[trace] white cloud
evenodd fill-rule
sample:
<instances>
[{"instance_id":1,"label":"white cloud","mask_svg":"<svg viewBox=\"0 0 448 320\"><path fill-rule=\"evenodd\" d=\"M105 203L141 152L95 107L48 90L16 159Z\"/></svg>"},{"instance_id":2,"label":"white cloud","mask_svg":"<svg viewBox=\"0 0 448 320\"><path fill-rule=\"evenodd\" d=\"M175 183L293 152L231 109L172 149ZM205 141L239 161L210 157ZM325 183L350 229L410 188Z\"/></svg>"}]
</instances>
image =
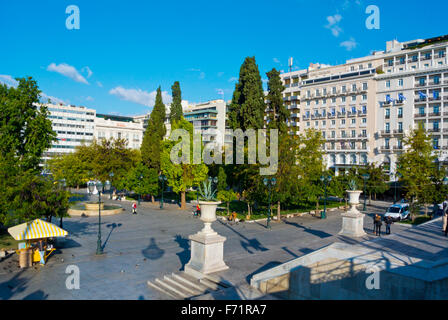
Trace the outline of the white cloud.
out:
<instances>
[{"instance_id":1,"label":"white cloud","mask_svg":"<svg viewBox=\"0 0 448 320\"><path fill-rule=\"evenodd\" d=\"M5 84L9 87L15 87L19 84L18 83L12 76L8 75L0 75L0 83Z\"/></svg>"},{"instance_id":2,"label":"white cloud","mask_svg":"<svg viewBox=\"0 0 448 320\"><path fill-rule=\"evenodd\" d=\"M279 59L275 58L273 58L273 62L276 63L280 63Z\"/></svg>"},{"instance_id":3,"label":"white cloud","mask_svg":"<svg viewBox=\"0 0 448 320\"><path fill-rule=\"evenodd\" d=\"M90 78L93 73L89 67L87 66L81 69L82 72L87 72L87 78Z\"/></svg>"},{"instance_id":4,"label":"white cloud","mask_svg":"<svg viewBox=\"0 0 448 320\"><path fill-rule=\"evenodd\" d=\"M229 78L228 82L231 82L238 81L238 78L236 77L232 77L230 78Z\"/></svg>"},{"instance_id":5,"label":"white cloud","mask_svg":"<svg viewBox=\"0 0 448 320\"><path fill-rule=\"evenodd\" d=\"M204 72L200 72L199 79L204 79L205 77L205 73Z\"/></svg>"},{"instance_id":6,"label":"white cloud","mask_svg":"<svg viewBox=\"0 0 448 320\"><path fill-rule=\"evenodd\" d=\"M202 71L201 70L197 68L190 68L188 69L187 70L187 71L198 72Z\"/></svg>"},{"instance_id":7,"label":"white cloud","mask_svg":"<svg viewBox=\"0 0 448 320\"><path fill-rule=\"evenodd\" d=\"M220 88L219 88L217 89L216 90L217 94L222 95L224 95L224 90Z\"/></svg>"},{"instance_id":8,"label":"white cloud","mask_svg":"<svg viewBox=\"0 0 448 320\"><path fill-rule=\"evenodd\" d=\"M95 83L99 86L97 87L101 87L102 89L103 85L100 81L98 81Z\"/></svg>"},{"instance_id":9,"label":"white cloud","mask_svg":"<svg viewBox=\"0 0 448 320\"><path fill-rule=\"evenodd\" d=\"M127 89L119 86L110 90L109 93L118 97L123 100L129 101L150 107L154 106L155 102L156 95L156 91L149 92L139 89ZM167 104L172 102L172 98L166 91L162 91L162 101Z\"/></svg>"},{"instance_id":10,"label":"white cloud","mask_svg":"<svg viewBox=\"0 0 448 320\"><path fill-rule=\"evenodd\" d=\"M88 101L94 101L94 98L90 96L86 96L88 97L84 98Z\"/></svg>"},{"instance_id":11,"label":"white cloud","mask_svg":"<svg viewBox=\"0 0 448 320\"><path fill-rule=\"evenodd\" d=\"M357 47L357 43L353 37L351 37L350 40L345 41L340 43L341 48L342 47L346 47L344 48L348 51L350 51Z\"/></svg>"},{"instance_id":12,"label":"white cloud","mask_svg":"<svg viewBox=\"0 0 448 320\"><path fill-rule=\"evenodd\" d=\"M62 63L58 65L54 64L56 63L52 63L47 67L47 71L50 71L59 73L77 82L80 82L85 84L89 84L85 78L76 70L76 68L65 63Z\"/></svg>"},{"instance_id":13,"label":"white cloud","mask_svg":"<svg viewBox=\"0 0 448 320\"><path fill-rule=\"evenodd\" d=\"M40 101L43 103L47 103L49 99L53 104L61 104L67 105L69 102L56 97L46 95L46 94L42 92Z\"/></svg>"},{"instance_id":14,"label":"white cloud","mask_svg":"<svg viewBox=\"0 0 448 320\"><path fill-rule=\"evenodd\" d=\"M332 16L329 16L326 18L328 22L328 24L324 27L331 30L332 34L336 37L338 37L341 32L343 31L341 27L340 29L339 23L342 19L342 17L340 14L336 14Z\"/></svg>"},{"instance_id":15,"label":"white cloud","mask_svg":"<svg viewBox=\"0 0 448 320\"><path fill-rule=\"evenodd\" d=\"M67 104L68 102L56 97L48 95L41 91L41 95L40 102L45 103L47 103L49 99L52 103L58 104L60 103L64 104ZM8 75L0 75L0 82L1 84L5 84L9 87L17 87L18 83L12 76Z\"/></svg>"}]
</instances>

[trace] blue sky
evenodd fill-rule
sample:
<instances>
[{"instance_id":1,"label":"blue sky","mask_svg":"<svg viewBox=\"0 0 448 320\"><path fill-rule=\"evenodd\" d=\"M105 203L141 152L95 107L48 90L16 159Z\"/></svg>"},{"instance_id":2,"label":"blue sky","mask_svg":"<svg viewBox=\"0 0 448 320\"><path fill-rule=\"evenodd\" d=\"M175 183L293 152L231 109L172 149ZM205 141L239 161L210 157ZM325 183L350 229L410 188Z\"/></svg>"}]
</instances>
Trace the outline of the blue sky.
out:
<instances>
[{"instance_id":1,"label":"blue sky","mask_svg":"<svg viewBox=\"0 0 448 320\"><path fill-rule=\"evenodd\" d=\"M305 68L311 63L341 64L348 59L367 55L373 50L384 50L386 40L398 39L402 41L448 34L446 21L447 1L345 0L302 0L176 1L119 1L44 0L40 1L0 1L0 81L11 83L10 77L32 76L45 94L68 103L95 108L98 112L126 115L143 114L151 109L156 89L160 84L168 100L174 80L180 81L183 99L196 102L220 98L231 99L235 81L241 64L246 56L255 56L263 79L272 67L286 71L288 57L294 57L294 68ZM369 30L365 27L366 7L373 4L380 8L380 30ZM80 11L80 30L67 30L65 23L68 16L65 12L68 5L77 5Z\"/></svg>"}]
</instances>

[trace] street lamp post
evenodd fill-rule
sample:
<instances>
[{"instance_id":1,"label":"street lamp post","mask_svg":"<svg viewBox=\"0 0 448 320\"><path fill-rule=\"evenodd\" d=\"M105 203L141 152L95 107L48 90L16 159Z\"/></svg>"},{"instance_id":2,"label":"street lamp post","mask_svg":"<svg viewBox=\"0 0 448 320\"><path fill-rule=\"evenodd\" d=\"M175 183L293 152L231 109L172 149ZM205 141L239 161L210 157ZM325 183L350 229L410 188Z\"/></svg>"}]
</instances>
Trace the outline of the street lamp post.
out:
<instances>
[{"instance_id":1,"label":"street lamp post","mask_svg":"<svg viewBox=\"0 0 448 320\"><path fill-rule=\"evenodd\" d=\"M109 191L111 187L111 183L107 180L104 185L101 181L97 181L96 185L92 182L93 183L89 183L88 188L90 193L93 193L95 186L96 186L98 192L98 207L99 211L98 220L98 232L97 247L96 254L99 255L103 254L102 242L101 237L101 193L105 191Z\"/></svg>"},{"instance_id":2,"label":"street lamp post","mask_svg":"<svg viewBox=\"0 0 448 320\"><path fill-rule=\"evenodd\" d=\"M139 180L139 187L141 190L141 184L143 177L142 173L141 175L140 173ZM138 196L138 205L140 205L140 198L141 196L139 191Z\"/></svg>"},{"instance_id":3,"label":"street lamp post","mask_svg":"<svg viewBox=\"0 0 448 320\"><path fill-rule=\"evenodd\" d=\"M65 179L61 179L60 181L59 179L59 183L62 190L65 191L66 185L66 181ZM63 218L61 214L60 219L60 228L63 228Z\"/></svg>"},{"instance_id":4,"label":"street lamp post","mask_svg":"<svg viewBox=\"0 0 448 320\"><path fill-rule=\"evenodd\" d=\"M163 200L164 192L164 184L167 179L165 175L161 174L159 177L159 179L162 183L162 192L161 196L160 209L163 209L163 204L164 198Z\"/></svg>"},{"instance_id":5,"label":"street lamp post","mask_svg":"<svg viewBox=\"0 0 448 320\"><path fill-rule=\"evenodd\" d=\"M109 175L110 179L111 180L109 180L112 185L112 181L114 174L112 171ZM112 198L112 189L114 188L111 188L110 197L111 200Z\"/></svg>"},{"instance_id":6,"label":"street lamp post","mask_svg":"<svg viewBox=\"0 0 448 320\"><path fill-rule=\"evenodd\" d=\"M332 178L330 175L326 176L322 175L320 178L321 180L324 184L324 210L325 211L321 212L321 219L326 219L326 209L327 191L327 186L328 182L330 182Z\"/></svg>"},{"instance_id":7,"label":"street lamp post","mask_svg":"<svg viewBox=\"0 0 448 320\"><path fill-rule=\"evenodd\" d=\"M363 211L366 211L366 180L370 178L370 175L366 173L367 174L362 174L363 179L364 183L364 198Z\"/></svg>"},{"instance_id":8,"label":"street lamp post","mask_svg":"<svg viewBox=\"0 0 448 320\"><path fill-rule=\"evenodd\" d=\"M270 229L271 229L270 221L271 219L271 190L272 186L275 186L276 182L276 178L272 177L274 178L265 178L263 181L264 185L267 186L268 186L269 194L268 202L269 204L269 208L267 222L267 228Z\"/></svg>"}]
</instances>

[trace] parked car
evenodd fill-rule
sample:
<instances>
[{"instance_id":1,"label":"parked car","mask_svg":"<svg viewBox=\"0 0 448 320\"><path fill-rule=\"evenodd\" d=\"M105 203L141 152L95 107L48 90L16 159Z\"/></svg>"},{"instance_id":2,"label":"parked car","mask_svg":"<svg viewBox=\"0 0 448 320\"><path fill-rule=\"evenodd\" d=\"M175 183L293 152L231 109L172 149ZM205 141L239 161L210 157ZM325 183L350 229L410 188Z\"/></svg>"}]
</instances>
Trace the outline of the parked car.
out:
<instances>
[{"instance_id":1,"label":"parked car","mask_svg":"<svg viewBox=\"0 0 448 320\"><path fill-rule=\"evenodd\" d=\"M384 216L385 218L387 217L391 217L393 221L398 221L411 218L410 217L410 215L409 204L405 203L401 203L399 204L395 204L389 207L386 212Z\"/></svg>"}]
</instances>

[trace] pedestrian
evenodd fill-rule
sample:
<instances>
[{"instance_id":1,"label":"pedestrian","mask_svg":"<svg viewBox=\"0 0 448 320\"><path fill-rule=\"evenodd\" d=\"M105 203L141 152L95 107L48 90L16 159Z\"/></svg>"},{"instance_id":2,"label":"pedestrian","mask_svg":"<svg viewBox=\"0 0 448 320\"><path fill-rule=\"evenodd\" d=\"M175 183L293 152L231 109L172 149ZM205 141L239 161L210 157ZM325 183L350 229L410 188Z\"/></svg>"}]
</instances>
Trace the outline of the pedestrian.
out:
<instances>
[{"instance_id":1,"label":"pedestrian","mask_svg":"<svg viewBox=\"0 0 448 320\"><path fill-rule=\"evenodd\" d=\"M201 211L200 206L201 205L197 204L195 214L195 216L199 216Z\"/></svg>"},{"instance_id":2,"label":"pedestrian","mask_svg":"<svg viewBox=\"0 0 448 320\"><path fill-rule=\"evenodd\" d=\"M445 232L445 236L447 233L446 229L447 230L448 212L448 202L446 199L443 203L442 218L442 232Z\"/></svg>"},{"instance_id":3,"label":"pedestrian","mask_svg":"<svg viewBox=\"0 0 448 320\"><path fill-rule=\"evenodd\" d=\"M375 218L375 235L380 236L381 232L382 221L381 220L381 216L377 214Z\"/></svg>"},{"instance_id":4,"label":"pedestrian","mask_svg":"<svg viewBox=\"0 0 448 320\"><path fill-rule=\"evenodd\" d=\"M390 230L391 225L393 222L391 218L392 217L386 217L385 221L386 227L386 234L390 234L391 232L390 233L391 228Z\"/></svg>"},{"instance_id":5,"label":"pedestrian","mask_svg":"<svg viewBox=\"0 0 448 320\"><path fill-rule=\"evenodd\" d=\"M137 214L137 204L134 202L132 205L132 210L133 214Z\"/></svg>"}]
</instances>

